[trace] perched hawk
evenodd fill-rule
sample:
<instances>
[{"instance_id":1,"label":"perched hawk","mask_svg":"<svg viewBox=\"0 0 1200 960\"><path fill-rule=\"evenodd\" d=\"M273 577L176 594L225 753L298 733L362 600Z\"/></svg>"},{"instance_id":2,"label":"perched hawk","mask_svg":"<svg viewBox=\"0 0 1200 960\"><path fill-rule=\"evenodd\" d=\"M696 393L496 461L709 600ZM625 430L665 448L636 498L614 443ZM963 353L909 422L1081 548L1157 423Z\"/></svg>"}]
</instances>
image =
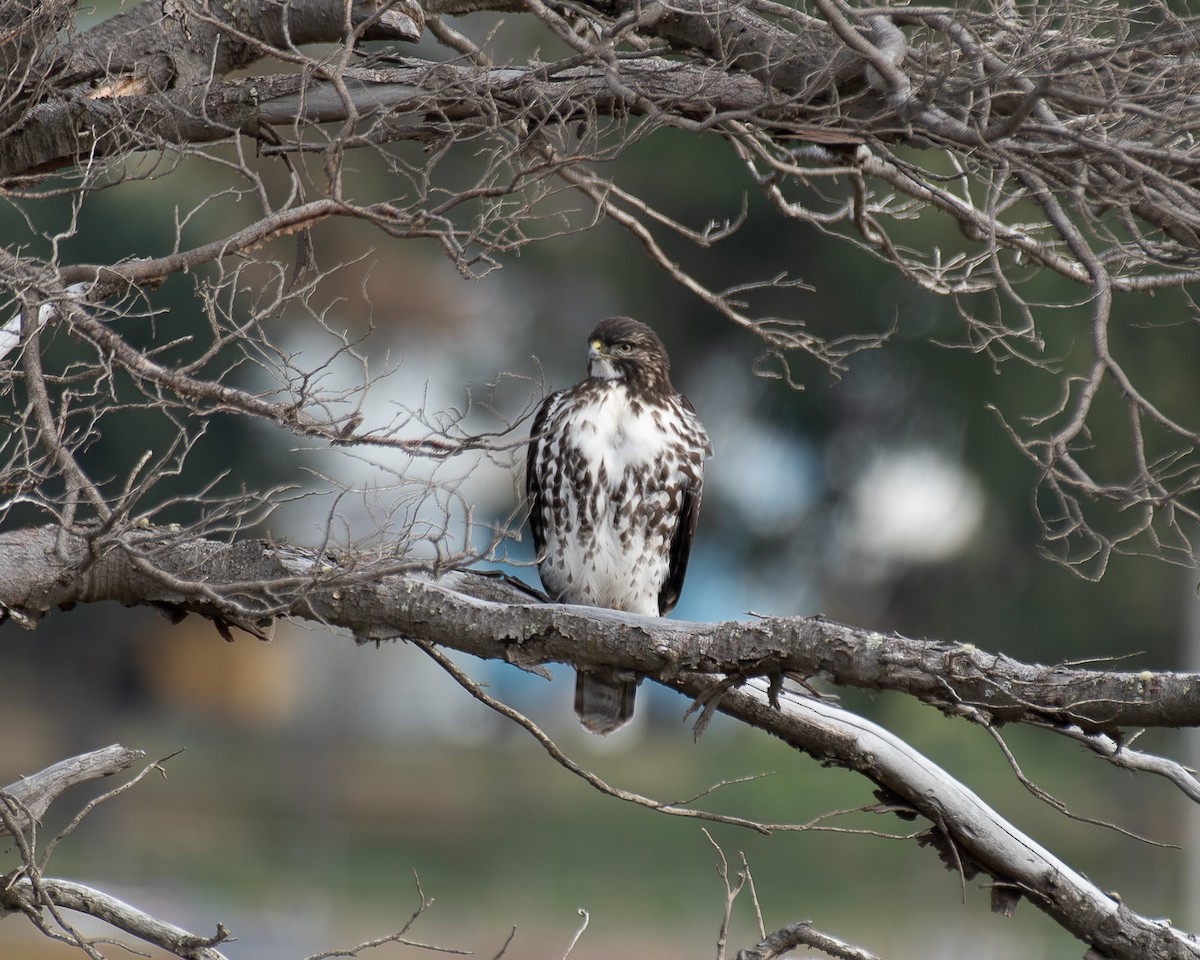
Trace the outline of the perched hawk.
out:
<instances>
[{"instance_id":1,"label":"perched hawk","mask_svg":"<svg viewBox=\"0 0 1200 960\"><path fill-rule=\"evenodd\" d=\"M646 615L665 616L676 604L683 584L700 505L704 459L712 453L708 437L690 402L670 385L668 355L658 336L647 326L627 317L604 319L589 336L588 377L570 389L549 395L539 409L533 422L527 466L527 493L531 502L530 522L542 584L552 598L560 602L606 607ZM598 734L611 733L632 716L636 680L618 679L613 670L592 670L578 674L574 710L585 728Z\"/></svg>"}]
</instances>

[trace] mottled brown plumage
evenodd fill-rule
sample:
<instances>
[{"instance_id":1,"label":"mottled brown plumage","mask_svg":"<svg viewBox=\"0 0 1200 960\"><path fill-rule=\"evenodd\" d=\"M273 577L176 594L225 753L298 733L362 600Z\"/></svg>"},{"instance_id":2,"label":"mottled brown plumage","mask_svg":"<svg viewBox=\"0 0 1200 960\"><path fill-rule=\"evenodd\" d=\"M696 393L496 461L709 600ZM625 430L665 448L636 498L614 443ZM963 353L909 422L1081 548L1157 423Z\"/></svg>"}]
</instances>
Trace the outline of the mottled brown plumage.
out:
<instances>
[{"instance_id":1,"label":"mottled brown plumage","mask_svg":"<svg viewBox=\"0 0 1200 960\"><path fill-rule=\"evenodd\" d=\"M701 498L704 459L711 454L708 438L690 402L670 385L668 356L662 342L647 325L620 316L600 322L589 338L588 377L570 389L549 395L535 415L527 464L527 492L531 502L530 520L541 579L550 596L561 602L607 607L647 615L665 615L677 604L685 575ZM619 679L613 670L594 669L578 675L575 710L587 730L609 734L632 716L636 680Z\"/></svg>"}]
</instances>

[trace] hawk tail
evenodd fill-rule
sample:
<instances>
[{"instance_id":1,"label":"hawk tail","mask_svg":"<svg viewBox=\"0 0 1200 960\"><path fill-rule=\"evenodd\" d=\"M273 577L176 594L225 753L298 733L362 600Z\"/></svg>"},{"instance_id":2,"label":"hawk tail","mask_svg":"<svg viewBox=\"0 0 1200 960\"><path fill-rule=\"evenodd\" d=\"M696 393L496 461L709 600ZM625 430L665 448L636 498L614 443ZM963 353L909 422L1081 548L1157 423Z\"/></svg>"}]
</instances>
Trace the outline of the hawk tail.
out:
<instances>
[{"instance_id":1,"label":"hawk tail","mask_svg":"<svg viewBox=\"0 0 1200 960\"><path fill-rule=\"evenodd\" d=\"M632 718L637 681L618 679L613 671L578 673L575 694L575 712L583 727L592 733L606 735L618 729Z\"/></svg>"}]
</instances>

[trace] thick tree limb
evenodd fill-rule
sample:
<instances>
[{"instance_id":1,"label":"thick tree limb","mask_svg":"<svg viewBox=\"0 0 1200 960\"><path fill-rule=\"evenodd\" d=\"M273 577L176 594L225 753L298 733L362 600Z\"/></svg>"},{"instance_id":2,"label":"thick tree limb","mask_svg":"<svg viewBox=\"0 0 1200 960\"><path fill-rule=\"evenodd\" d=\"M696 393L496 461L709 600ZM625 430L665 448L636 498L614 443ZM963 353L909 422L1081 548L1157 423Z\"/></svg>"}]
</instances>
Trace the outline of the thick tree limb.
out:
<instances>
[{"instance_id":1,"label":"thick tree limb","mask_svg":"<svg viewBox=\"0 0 1200 960\"><path fill-rule=\"evenodd\" d=\"M350 558L318 557L297 548L252 539L229 544L149 528L99 536L92 545L78 535L59 540L58 528L47 526L0 533L0 610L30 626L56 606L112 600L127 604L170 605L217 619L252 621L282 616L311 619L349 630L361 641L413 636L448 648L524 666L552 662L625 668L668 684L687 674L816 677L835 684L903 692L953 713L969 705L993 721L1073 724L1091 732L1126 726L1200 726L1200 675L1160 671L1126 672L1028 664L962 644L889 636L816 617L783 617L707 624L641 617L600 609L528 602L528 595L485 576L454 572L436 581L413 572L419 561L382 568Z\"/></svg>"},{"instance_id":2,"label":"thick tree limb","mask_svg":"<svg viewBox=\"0 0 1200 960\"><path fill-rule=\"evenodd\" d=\"M127 151L131 135L143 138L144 149L214 142L239 134L257 136L260 122L289 128L296 124L343 122L353 114L363 121L387 117L388 127L370 126L364 143L410 138L461 121L566 123L600 113L645 113L648 106L679 123L716 125L722 115L759 116L784 133L834 142L854 143L861 139L851 130L829 130L807 122L812 114L799 103L774 98L765 84L749 74L731 73L713 65L684 63L654 57L628 61L621 68L622 81L635 95L632 103L613 89L606 69L588 65L560 68L535 61L523 67L487 68L412 60L388 68L346 70L342 85L302 76L253 77L215 85L203 100L203 110L191 109L186 92L161 92L110 99L71 98L44 104L0 145L0 180L71 165L84 153L94 159Z\"/></svg>"},{"instance_id":3,"label":"thick tree limb","mask_svg":"<svg viewBox=\"0 0 1200 960\"><path fill-rule=\"evenodd\" d=\"M60 54L55 65L59 83L66 85L105 80L122 75L146 81L148 88L159 90L200 85L259 60L266 48L285 50L316 42L336 42L347 38L347 28L361 31L361 39L417 41L425 24L422 10L413 0L358 0L348 5L327 0L291 0L285 5L271 3L217 4L178 2L173 4L143 3L108 19L80 36Z\"/></svg>"},{"instance_id":4,"label":"thick tree limb","mask_svg":"<svg viewBox=\"0 0 1200 960\"><path fill-rule=\"evenodd\" d=\"M970 878L980 872L989 874L999 886L1011 888L1053 917L1058 923L1106 957L1138 960L1200 958L1200 943L1168 922L1152 920L1135 913L1119 899L1107 894L999 816L975 794L904 742L876 725L831 704L785 691L775 699L765 681L755 680L721 697L720 710L826 760L864 772L932 822L928 837L950 867ZM695 677L670 684L692 696L711 695L713 683L708 677Z\"/></svg>"},{"instance_id":5,"label":"thick tree limb","mask_svg":"<svg viewBox=\"0 0 1200 960\"><path fill-rule=\"evenodd\" d=\"M776 689L770 679L737 680L738 675L822 672L825 661L839 665L829 674L865 685L953 685L963 673L958 657L980 666L972 649L887 638L815 618L783 618L713 625L678 623L587 608L508 602L525 594L493 578L458 573L436 582L413 573L389 575L341 560L339 566L294 548L257 541L226 544L147 529L96 537L90 545L80 536L61 538L55 553L56 528L43 526L0 535L0 607L30 624L56 605L104 600L169 605L223 620L284 615L309 618L351 629L360 640L407 636L524 666L551 661L619 666L640 672L743 721L769 731L814 757L859 771L934 824L928 837L947 861L968 875L981 871L1032 900L1067 929L1112 957L1200 957L1200 949L1171 927L1144 919L1102 892L999 817L977 797L902 741L866 720L836 706ZM1107 718L1144 710L1159 700L1149 678L1084 670L1084 685L1116 684L1102 708ZM1040 669L1043 682L1025 687L1022 709L1041 716L1053 702L1060 710L1068 672ZM923 679L910 661L895 673L888 652L896 646L936 671ZM1097 705L1072 701L1067 712L1086 712ZM1197 678L1166 676L1163 684L1178 680L1195 687Z\"/></svg>"}]
</instances>

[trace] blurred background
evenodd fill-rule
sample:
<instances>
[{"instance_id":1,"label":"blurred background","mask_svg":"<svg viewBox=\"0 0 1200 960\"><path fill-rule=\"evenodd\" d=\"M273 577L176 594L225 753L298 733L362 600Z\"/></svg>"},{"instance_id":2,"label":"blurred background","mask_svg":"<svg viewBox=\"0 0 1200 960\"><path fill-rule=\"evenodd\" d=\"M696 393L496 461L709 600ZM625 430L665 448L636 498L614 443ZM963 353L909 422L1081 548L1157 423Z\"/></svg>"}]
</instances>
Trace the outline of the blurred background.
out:
<instances>
[{"instance_id":1,"label":"blurred background","mask_svg":"<svg viewBox=\"0 0 1200 960\"><path fill-rule=\"evenodd\" d=\"M113 741L171 759L158 774L95 811L55 853L49 873L91 883L203 935L222 921L239 939L224 948L230 957L283 960L384 935L403 925L424 896L436 901L408 932L410 939L488 956L532 957L561 957L587 910L590 919L572 958L713 956L725 897L717 845L736 873L744 854L768 930L801 918L889 958L1041 958L1081 949L1027 903L1009 920L990 915L988 891L945 870L930 850L876 834L909 832L896 818L849 814L826 822L841 832L754 833L662 816L603 797L550 760L528 736L475 703L418 652L401 642L364 647L309 625L280 623L269 645L240 634L231 644L194 616L175 627L149 611L102 605L52 615L33 633L0 625L0 783ZM648 262L634 239L609 224L528 248L480 281L465 281L433 244L391 241L357 223L329 223L313 234L319 263L367 258L328 277L320 297L388 378L371 394L365 420L387 422L401 410L468 410L471 423L519 416L544 388L567 387L584 373L585 337L599 318L624 313L653 324L670 349L675 384L692 399L713 440L699 531L677 619L703 620L818 613L862 627L973 644L1029 661L1107 661L1129 670L1195 666L1188 637L1197 631L1196 572L1147 558L1115 558L1101 583L1089 583L1042 556L1032 501L1037 473L1010 443L989 404L1014 420L1052 407L1059 379L1043 369L937 345L965 339L954 304L928 295L851 246L775 219L746 187L737 160L722 141L659 132L605 172L692 227L750 210L744 228L707 252L667 240L670 254L715 288L784 271L807 286L777 293L777 313L802 317L821 336L895 331L886 346L850 357L840 375L799 359L790 370L804 390L753 372L777 372L753 336L718 317ZM867 781L820 765L720 718L694 743L683 698L645 684L633 726L605 740L584 735L571 715L571 671L555 667L552 683L504 665L457 658L466 670L541 724L569 753L615 786L681 801L726 780L701 806L758 820L795 823L873 802ZM520 507L520 466L481 459L430 467L383 454L353 459L237 419L216 417L190 455L188 489L235 466L229 484L296 482L303 491L269 520L269 533L305 546L322 542L333 503L321 475L362 492L338 503L339 538L365 537L412 478L452 482L477 523L453 532L479 546ZM1025 792L988 735L897 696L838 691L842 701L913 743L1050 850L1140 911L1199 927L1186 852L1066 818ZM163 254L174 240L174 210L199 205L223 186L221 169L187 161L193 169L96 193L74 215L65 196L0 208L0 240L38 244L28 226L71 233L60 244L63 263ZM1027 775L1075 812L1172 845L1190 837L1184 799L1167 785L1121 772L1044 733L1003 731ZM1169 293L1117 305L1141 324L1122 344L1130 370L1194 398L1200 349L1189 304ZM133 417L103 434L88 452L95 475L128 471L158 429ZM1046 311L1046 353L1067 370L1087 363L1087 312L1083 307ZM0 957L37 958L70 955L12 916L0 923ZM331 351L328 333L284 317L273 333L296 364ZM153 301L178 326L201 325L189 278L173 278ZM486 564L537 584L527 535ZM215 237L233 208L218 198L189 222L185 242ZM955 227L929 217L911 225L912 241L955 249ZM748 891L735 906L731 952L759 939ZM40 835L51 837L95 791L77 790L55 804ZM1185 759L1192 748L1179 733L1148 732L1139 745ZM1078 295L1045 280L1046 300ZM420 951L389 945L373 956L410 956ZM60 336L49 348L64 357L75 347ZM0 873L17 864L12 850L0 852Z\"/></svg>"}]
</instances>

